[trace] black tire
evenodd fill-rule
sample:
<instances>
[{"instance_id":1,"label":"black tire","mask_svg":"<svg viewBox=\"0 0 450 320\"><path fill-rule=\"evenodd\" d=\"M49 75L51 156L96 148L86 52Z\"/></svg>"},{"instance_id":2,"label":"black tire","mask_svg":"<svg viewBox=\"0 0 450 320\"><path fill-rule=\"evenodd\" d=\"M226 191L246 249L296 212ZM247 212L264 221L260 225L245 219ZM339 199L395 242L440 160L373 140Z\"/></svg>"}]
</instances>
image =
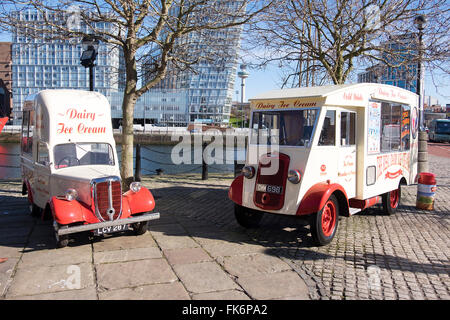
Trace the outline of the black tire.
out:
<instances>
[{"instance_id":1,"label":"black tire","mask_svg":"<svg viewBox=\"0 0 450 320\"><path fill-rule=\"evenodd\" d=\"M30 206L30 213L32 217L39 218L42 216L42 209L33 203L31 203Z\"/></svg>"},{"instance_id":2,"label":"black tire","mask_svg":"<svg viewBox=\"0 0 450 320\"><path fill-rule=\"evenodd\" d=\"M313 240L316 245L321 246L329 244L333 239L336 233L338 227L339 215L339 205L337 200L335 196L331 195L321 210L311 216L310 225L311 233Z\"/></svg>"},{"instance_id":3,"label":"black tire","mask_svg":"<svg viewBox=\"0 0 450 320\"><path fill-rule=\"evenodd\" d=\"M236 220L242 227L247 228L254 228L258 227L261 220L263 216L263 213L259 211L248 208L235 204L234 211Z\"/></svg>"},{"instance_id":4,"label":"black tire","mask_svg":"<svg viewBox=\"0 0 450 320\"><path fill-rule=\"evenodd\" d=\"M391 215L395 214L400 204L401 198L401 188L399 185L398 189L394 190L393 190L382 195L382 197L383 213L387 215Z\"/></svg>"},{"instance_id":5,"label":"black tire","mask_svg":"<svg viewBox=\"0 0 450 320\"><path fill-rule=\"evenodd\" d=\"M69 238L68 235L58 235L57 231L55 228L54 234L56 247L59 248L63 248L67 246L69 242ZM65 228L68 226L59 226L59 228Z\"/></svg>"},{"instance_id":6,"label":"black tire","mask_svg":"<svg viewBox=\"0 0 450 320\"><path fill-rule=\"evenodd\" d=\"M148 221L144 221L139 223L133 224L133 228L135 235L142 235L146 233L148 229Z\"/></svg>"}]
</instances>

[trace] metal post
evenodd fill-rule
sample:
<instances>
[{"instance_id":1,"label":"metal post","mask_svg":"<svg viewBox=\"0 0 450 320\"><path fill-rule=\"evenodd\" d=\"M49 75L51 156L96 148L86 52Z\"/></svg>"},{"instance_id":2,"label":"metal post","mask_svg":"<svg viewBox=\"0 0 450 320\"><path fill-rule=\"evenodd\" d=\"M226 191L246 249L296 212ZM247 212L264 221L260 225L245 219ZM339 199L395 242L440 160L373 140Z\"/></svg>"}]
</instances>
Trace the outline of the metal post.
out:
<instances>
[{"instance_id":1,"label":"metal post","mask_svg":"<svg viewBox=\"0 0 450 320\"><path fill-rule=\"evenodd\" d=\"M423 44L422 38L423 34L422 32L423 28L423 24L420 24L418 30L419 28L418 37L419 42L418 45L418 58L416 88L416 92L419 97L419 128L418 161L418 173L424 172L428 171L427 146L428 135L424 128L424 114L423 105L422 82L422 52Z\"/></svg>"},{"instance_id":2,"label":"metal post","mask_svg":"<svg viewBox=\"0 0 450 320\"><path fill-rule=\"evenodd\" d=\"M140 144L137 144L136 147L136 155L135 172L135 181L141 181L141 148Z\"/></svg>"},{"instance_id":3,"label":"metal post","mask_svg":"<svg viewBox=\"0 0 450 320\"><path fill-rule=\"evenodd\" d=\"M89 67L89 79L90 91L94 91L94 64L91 64Z\"/></svg>"},{"instance_id":4,"label":"metal post","mask_svg":"<svg viewBox=\"0 0 450 320\"><path fill-rule=\"evenodd\" d=\"M204 151L205 151L207 144L205 141L202 146L202 180L207 180L208 178L208 166L206 162L205 161Z\"/></svg>"}]
</instances>

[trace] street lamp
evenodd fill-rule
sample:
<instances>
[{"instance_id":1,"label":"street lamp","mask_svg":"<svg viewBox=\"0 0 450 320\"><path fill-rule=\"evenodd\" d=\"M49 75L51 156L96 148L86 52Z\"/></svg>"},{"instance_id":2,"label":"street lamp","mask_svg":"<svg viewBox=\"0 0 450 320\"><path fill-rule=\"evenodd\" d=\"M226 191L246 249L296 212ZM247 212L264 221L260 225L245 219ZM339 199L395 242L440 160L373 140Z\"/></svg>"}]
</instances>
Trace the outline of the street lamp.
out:
<instances>
[{"instance_id":1,"label":"street lamp","mask_svg":"<svg viewBox=\"0 0 450 320\"><path fill-rule=\"evenodd\" d=\"M82 46L83 50L84 50L80 59L81 63L85 68L89 68L89 83L90 91L94 91L94 72L95 60L97 56L98 48L99 44L99 40L92 36L87 36L82 38Z\"/></svg>"},{"instance_id":2,"label":"street lamp","mask_svg":"<svg viewBox=\"0 0 450 320\"><path fill-rule=\"evenodd\" d=\"M417 77L416 92L419 96L419 131L423 131L423 105L422 84L422 55L423 41L422 39L423 35L423 31L425 27L426 21L426 17L423 15L419 15L415 17L414 22L418 30L418 56L417 73Z\"/></svg>"},{"instance_id":3,"label":"street lamp","mask_svg":"<svg viewBox=\"0 0 450 320\"><path fill-rule=\"evenodd\" d=\"M422 37L426 22L426 17L423 15L419 15L415 17L414 22L418 30L418 56L416 88L416 92L419 97L419 129L418 136L419 134L418 153L418 173L424 172L428 170L427 154L427 134L424 128L424 113L423 109L422 78L422 58L423 42Z\"/></svg>"},{"instance_id":4,"label":"street lamp","mask_svg":"<svg viewBox=\"0 0 450 320\"><path fill-rule=\"evenodd\" d=\"M241 113L242 111L241 118L241 128L243 128L244 116L244 109L245 89L245 79L248 78L249 74L246 70L247 66L245 64L241 64L240 67L241 71L239 72L238 73L238 77L242 78L241 79Z\"/></svg>"}]
</instances>

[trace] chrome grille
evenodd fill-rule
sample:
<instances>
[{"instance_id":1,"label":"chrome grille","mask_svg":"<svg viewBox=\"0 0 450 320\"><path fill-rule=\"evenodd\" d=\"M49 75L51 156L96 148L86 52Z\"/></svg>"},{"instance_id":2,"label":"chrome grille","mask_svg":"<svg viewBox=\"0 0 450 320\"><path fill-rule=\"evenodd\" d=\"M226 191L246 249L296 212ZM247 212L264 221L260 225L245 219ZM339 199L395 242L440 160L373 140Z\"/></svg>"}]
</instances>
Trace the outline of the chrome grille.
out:
<instances>
[{"instance_id":1,"label":"chrome grille","mask_svg":"<svg viewBox=\"0 0 450 320\"><path fill-rule=\"evenodd\" d=\"M95 212L100 221L111 221L119 219L121 215L122 211L122 194L121 183L120 178L116 177L107 177L93 180L92 179L94 201L95 207Z\"/></svg>"}]
</instances>

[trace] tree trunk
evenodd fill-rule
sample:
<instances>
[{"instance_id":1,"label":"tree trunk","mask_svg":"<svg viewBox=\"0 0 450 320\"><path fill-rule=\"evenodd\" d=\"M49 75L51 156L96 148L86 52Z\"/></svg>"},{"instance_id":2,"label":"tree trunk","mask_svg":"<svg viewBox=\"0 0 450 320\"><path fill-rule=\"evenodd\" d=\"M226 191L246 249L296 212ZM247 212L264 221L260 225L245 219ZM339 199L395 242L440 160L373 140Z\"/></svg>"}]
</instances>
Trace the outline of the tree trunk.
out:
<instances>
[{"instance_id":1,"label":"tree trunk","mask_svg":"<svg viewBox=\"0 0 450 320\"><path fill-rule=\"evenodd\" d=\"M123 112L122 121L122 144L121 163L121 167L122 187L124 191L127 191L131 182L133 182L134 177L133 176L133 143L134 139L133 134L133 118L134 110L136 99L133 95L129 95L125 94L123 99L122 108Z\"/></svg>"},{"instance_id":2,"label":"tree trunk","mask_svg":"<svg viewBox=\"0 0 450 320\"><path fill-rule=\"evenodd\" d=\"M133 162L134 140L133 131L134 109L138 97L136 93L137 79L136 58L135 56L136 52L133 44L134 34L129 35L127 46L123 46L126 72L126 82L122 106L122 143L121 166L121 174L123 191L129 190L129 185L134 181Z\"/></svg>"}]
</instances>

